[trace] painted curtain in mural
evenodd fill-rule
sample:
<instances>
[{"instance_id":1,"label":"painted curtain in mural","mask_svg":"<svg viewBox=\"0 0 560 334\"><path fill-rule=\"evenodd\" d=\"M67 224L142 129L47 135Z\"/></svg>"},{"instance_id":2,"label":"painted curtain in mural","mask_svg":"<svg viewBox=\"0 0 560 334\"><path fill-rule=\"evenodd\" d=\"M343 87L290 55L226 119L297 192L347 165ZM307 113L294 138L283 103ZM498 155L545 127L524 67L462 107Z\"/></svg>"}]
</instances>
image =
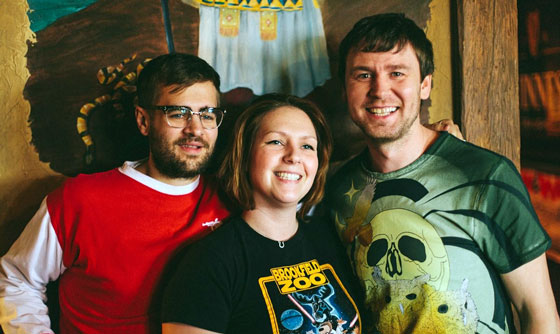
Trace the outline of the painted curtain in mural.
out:
<instances>
[{"instance_id":1,"label":"painted curtain in mural","mask_svg":"<svg viewBox=\"0 0 560 334\"><path fill-rule=\"evenodd\" d=\"M200 18L198 55L210 63L222 77L222 91L226 92L239 87L249 88L257 95L273 92L284 92L302 97L308 94L316 87L324 84L331 76L321 13L317 2L313 0L230 0L226 1L212 0L198 0L200 4Z\"/></svg>"}]
</instances>

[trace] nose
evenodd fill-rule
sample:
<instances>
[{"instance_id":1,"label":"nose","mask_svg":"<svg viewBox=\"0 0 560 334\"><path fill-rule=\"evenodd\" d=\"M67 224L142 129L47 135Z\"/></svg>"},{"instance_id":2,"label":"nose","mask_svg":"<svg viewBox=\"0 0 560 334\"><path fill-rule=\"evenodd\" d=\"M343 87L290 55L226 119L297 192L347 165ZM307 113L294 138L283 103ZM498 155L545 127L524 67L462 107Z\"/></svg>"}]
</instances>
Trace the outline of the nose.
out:
<instances>
[{"instance_id":1,"label":"nose","mask_svg":"<svg viewBox=\"0 0 560 334\"><path fill-rule=\"evenodd\" d=\"M183 128L183 132L187 134L191 134L198 137L202 134L204 128L203 127L199 116L194 114L190 114L190 116L185 127Z\"/></svg>"},{"instance_id":2,"label":"nose","mask_svg":"<svg viewBox=\"0 0 560 334\"><path fill-rule=\"evenodd\" d=\"M372 97L379 99L383 99L386 96L389 91L390 83L388 79L381 76L375 76L371 79L370 84L370 88L368 94L371 98Z\"/></svg>"},{"instance_id":3,"label":"nose","mask_svg":"<svg viewBox=\"0 0 560 334\"><path fill-rule=\"evenodd\" d=\"M293 144L288 144L286 147L286 151L284 156L284 160L288 163L294 164L301 163L301 153L297 146Z\"/></svg>"}]
</instances>

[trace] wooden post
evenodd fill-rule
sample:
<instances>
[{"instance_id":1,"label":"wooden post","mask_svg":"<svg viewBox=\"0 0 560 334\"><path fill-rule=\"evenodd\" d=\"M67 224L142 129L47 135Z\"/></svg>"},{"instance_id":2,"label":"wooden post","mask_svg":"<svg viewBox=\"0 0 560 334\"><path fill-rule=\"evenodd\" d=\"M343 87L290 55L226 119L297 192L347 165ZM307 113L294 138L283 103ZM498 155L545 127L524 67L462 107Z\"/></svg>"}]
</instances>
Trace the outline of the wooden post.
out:
<instances>
[{"instance_id":1,"label":"wooden post","mask_svg":"<svg viewBox=\"0 0 560 334\"><path fill-rule=\"evenodd\" d=\"M468 141L506 156L514 162L518 169L520 168L520 133L518 83L518 63L517 0L456 0L459 67L458 71L461 120L462 131Z\"/></svg>"}]
</instances>

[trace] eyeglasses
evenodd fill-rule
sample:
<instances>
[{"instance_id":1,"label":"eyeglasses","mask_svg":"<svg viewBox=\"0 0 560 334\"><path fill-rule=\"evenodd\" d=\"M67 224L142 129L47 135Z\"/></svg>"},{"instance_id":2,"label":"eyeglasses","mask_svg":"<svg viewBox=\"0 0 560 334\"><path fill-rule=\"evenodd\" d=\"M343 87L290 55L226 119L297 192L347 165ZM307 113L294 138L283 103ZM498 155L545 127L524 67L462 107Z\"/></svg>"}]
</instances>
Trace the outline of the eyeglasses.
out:
<instances>
[{"instance_id":1,"label":"eyeglasses","mask_svg":"<svg viewBox=\"0 0 560 334\"><path fill-rule=\"evenodd\" d=\"M193 111L190 107L184 106L152 106L146 109L160 110L165 114L168 125L174 128L185 128L191 120L193 115L197 115L199 118L203 127L208 130L214 129L220 126L226 111L227 110L215 107L207 107L203 108L198 111Z\"/></svg>"}]
</instances>

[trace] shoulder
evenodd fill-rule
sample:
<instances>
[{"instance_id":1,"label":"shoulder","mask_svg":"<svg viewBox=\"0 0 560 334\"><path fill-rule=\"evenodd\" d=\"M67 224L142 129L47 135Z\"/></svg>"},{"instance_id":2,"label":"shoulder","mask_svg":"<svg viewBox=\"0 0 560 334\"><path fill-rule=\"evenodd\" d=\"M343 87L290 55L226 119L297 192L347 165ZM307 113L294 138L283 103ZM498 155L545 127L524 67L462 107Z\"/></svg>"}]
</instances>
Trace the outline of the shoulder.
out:
<instances>
[{"instance_id":1,"label":"shoulder","mask_svg":"<svg viewBox=\"0 0 560 334\"><path fill-rule=\"evenodd\" d=\"M336 232L334 224L328 219L320 216L316 216L307 222L300 223L300 227L302 230L306 240L319 244L320 249L324 247L324 245L331 245L334 243L339 243L340 241Z\"/></svg>"},{"instance_id":2,"label":"shoulder","mask_svg":"<svg viewBox=\"0 0 560 334\"><path fill-rule=\"evenodd\" d=\"M328 180L325 193L327 199L338 196L340 192L347 191L341 189L347 189L347 184L351 183L356 178L365 173L365 169L363 168L364 160L369 158L367 149L358 155L343 163L332 173Z\"/></svg>"},{"instance_id":3,"label":"shoulder","mask_svg":"<svg viewBox=\"0 0 560 334\"><path fill-rule=\"evenodd\" d=\"M223 281L224 277L234 277L238 269L246 266L245 258L242 254L243 243L240 239L238 233L237 222L226 219L222 226L210 234L188 246L177 255L179 260L177 268L178 275L184 278L182 280L197 281L219 277L218 281Z\"/></svg>"},{"instance_id":4,"label":"shoulder","mask_svg":"<svg viewBox=\"0 0 560 334\"><path fill-rule=\"evenodd\" d=\"M341 163L337 166L331 168L330 172L332 176L332 179L335 179L350 172L356 171L356 170L361 168L363 161L367 158L368 150L366 149L357 155Z\"/></svg>"},{"instance_id":5,"label":"shoulder","mask_svg":"<svg viewBox=\"0 0 560 334\"><path fill-rule=\"evenodd\" d=\"M104 194L108 187L116 187L116 181L120 178L124 178L124 175L119 172L117 168L115 168L110 170L102 172L90 174L80 174L74 177L66 179L62 185L50 194L48 197L52 199L61 197L65 197L65 199L77 199L88 194L93 194L97 195L97 191L103 191Z\"/></svg>"},{"instance_id":6,"label":"shoulder","mask_svg":"<svg viewBox=\"0 0 560 334\"><path fill-rule=\"evenodd\" d=\"M315 216L312 216L310 220L304 222L300 222L300 225L305 234L314 234L318 232L325 232L330 231L332 226L323 216L319 215Z\"/></svg>"},{"instance_id":7,"label":"shoulder","mask_svg":"<svg viewBox=\"0 0 560 334\"><path fill-rule=\"evenodd\" d=\"M209 256L210 254L222 258L235 256L236 251L240 249L239 245L242 243L243 237L243 229L241 225L245 223L238 217L231 217L224 220L221 226L207 236L198 241L192 245L192 252L198 253L202 256Z\"/></svg>"},{"instance_id":8,"label":"shoulder","mask_svg":"<svg viewBox=\"0 0 560 334\"><path fill-rule=\"evenodd\" d=\"M500 154L490 150L462 140L448 134L442 134L442 139L437 141L435 147L429 149L426 154L432 155L442 159L447 163L456 167L467 174L476 175L490 178L494 175L499 174L518 174L516 167L511 160Z\"/></svg>"}]
</instances>

